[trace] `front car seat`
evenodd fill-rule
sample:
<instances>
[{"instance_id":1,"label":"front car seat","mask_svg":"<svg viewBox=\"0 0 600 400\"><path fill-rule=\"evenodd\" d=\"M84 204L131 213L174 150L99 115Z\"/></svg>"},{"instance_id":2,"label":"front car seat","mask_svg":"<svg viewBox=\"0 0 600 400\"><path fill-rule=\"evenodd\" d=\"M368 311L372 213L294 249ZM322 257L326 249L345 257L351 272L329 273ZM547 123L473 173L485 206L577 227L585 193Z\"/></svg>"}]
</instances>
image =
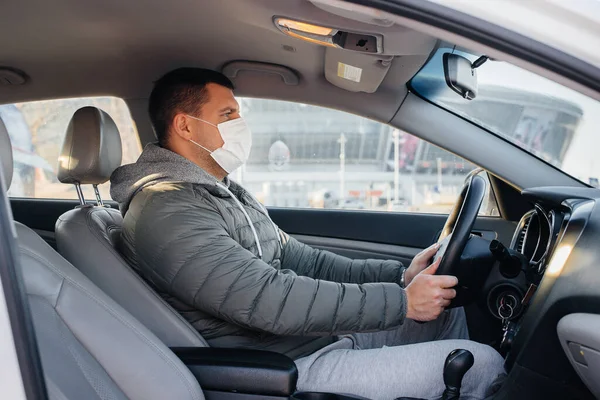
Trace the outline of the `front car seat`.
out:
<instances>
[{"instance_id":1,"label":"front car seat","mask_svg":"<svg viewBox=\"0 0 600 400\"><path fill-rule=\"evenodd\" d=\"M116 400L153 400L166 399L189 400L265 400L360 400L356 397L326 393L295 392L298 372L293 360L281 354L257 350L231 349L219 349L204 347L182 347L169 349L151 332L54 250L32 230L19 223L14 224L21 261L16 263L17 275L14 285L20 286L22 277L32 319L46 387L51 400L77 400L81 399ZM7 182L11 182L13 167L10 140L4 125L0 119L0 175ZM0 202L4 203L7 192L0 192ZM0 178L0 190L5 190Z\"/></svg>"},{"instance_id":2,"label":"front car seat","mask_svg":"<svg viewBox=\"0 0 600 400\"><path fill-rule=\"evenodd\" d=\"M181 361L152 333L94 285L80 272L58 254L34 232L22 224L16 223L21 271L35 329L39 352L50 399L121 399L158 400L168 399L203 400L204 396L197 380ZM11 182L13 165L10 141L4 124L0 122L0 156L5 182Z\"/></svg>"},{"instance_id":3,"label":"front car seat","mask_svg":"<svg viewBox=\"0 0 600 400\"><path fill-rule=\"evenodd\" d=\"M16 227L21 258L21 265L47 388L51 399L189 399L202 400L204 397L197 380L180 360L155 336L117 304L96 287L79 271L63 259L31 229L17 223Z\"/></svg>"},{"instance_id":4,"label":"front car seat","mask_svg":"<svg viewBox=\"0 0 600 400\"><path fill-rule=\"evenodd\" d=\"M204 347L208 345L198 332L178 313L171 308L139 275L132 270L117 250L122 224L122 217L119 211L104 205L97 190L97 185L107 182L115 168L120 167L122 154L121 139L116 125L108 114L94 107L85 107L76 111L69 123L59 161L59 170L58 177L61 182L75 185L80 198L80 205L60 216L55 227L57 246L60 254L82 272L95 284L142 323L169 347ZM85 203L80 185L93 185L96 192L96 205Z\"/></svg>"}]
</instances>

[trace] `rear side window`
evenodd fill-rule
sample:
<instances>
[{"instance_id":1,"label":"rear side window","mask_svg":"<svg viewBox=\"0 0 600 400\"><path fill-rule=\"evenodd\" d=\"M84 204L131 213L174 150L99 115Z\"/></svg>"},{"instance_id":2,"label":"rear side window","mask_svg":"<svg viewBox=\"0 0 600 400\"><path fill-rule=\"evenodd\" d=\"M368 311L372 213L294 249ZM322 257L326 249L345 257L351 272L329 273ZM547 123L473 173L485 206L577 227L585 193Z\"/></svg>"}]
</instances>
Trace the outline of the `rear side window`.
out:
<instances>
[{"instance_id":1,"label":"rear side window","mask_svg":"<svg viewBox=\"0 0 600 400\"><path fill-rule=\"evenodd\" d=\"M120 132L123 148L122 164L135 162L142 150L136 128L126 103L122 99L113 97L90 97L41 101L4 105L0 105L0 117L6 126L12 143L14 162L14 173L9 193L10 197L17 197L49 199L78 199L74 186L60 183L57 178L58 160L68 124L75 111L84 106L93 106L103 110L113 118ZM99 186L103 199L110 199L109 190L109 182ZM93 189L89 184L82 187L86 199L94 199Z\"/></svg>"}]
</instances>

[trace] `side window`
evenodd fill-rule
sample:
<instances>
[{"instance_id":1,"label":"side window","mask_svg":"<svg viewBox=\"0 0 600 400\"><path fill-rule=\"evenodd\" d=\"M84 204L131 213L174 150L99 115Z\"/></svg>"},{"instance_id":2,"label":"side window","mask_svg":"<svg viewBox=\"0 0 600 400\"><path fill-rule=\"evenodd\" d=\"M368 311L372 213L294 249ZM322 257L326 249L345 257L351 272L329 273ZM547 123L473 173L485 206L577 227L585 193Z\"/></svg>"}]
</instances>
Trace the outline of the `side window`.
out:
<instances>
[{"instance_id":1,"label":"side window","mask_svg":"<svg viewBox=\"0 0 600 400\"><path fill-rule=\"evenodd\" d=\"M243 98L239 99L242 113L253 133L253 146L248 164L235 172L233 178L239 181L267 206L310 208L343 209L431 213L450 213L466 177L476 166L465 160L416 137L384 124L350 114L325 108L281 101ZM483 215L499 215L491 192L481 210Z\"/></svg>"},{"instance_id":2,"label":"side window","mask_svg":"<svg viewBox=\"0 0 600 400\"><path fill-rule=\"evenodd\" d=\"M123 148L122 164L134 162L141 153L141 147L136 129L127 106L122 99L111 97L93 97L42 101L14 104L0 105L0 117L7 127L13 148L14 172L9 195L15 197L58 199L78 199L74 186L60 183L57 178L58 159L68 124L74 112L83 106L95 106L107 112L114 120L120 132ZM110 199L108 182L99 186L103 199ZM82 187L86 199L95 199L92 188L88 185Z\"/></svg>"}]
</instances>

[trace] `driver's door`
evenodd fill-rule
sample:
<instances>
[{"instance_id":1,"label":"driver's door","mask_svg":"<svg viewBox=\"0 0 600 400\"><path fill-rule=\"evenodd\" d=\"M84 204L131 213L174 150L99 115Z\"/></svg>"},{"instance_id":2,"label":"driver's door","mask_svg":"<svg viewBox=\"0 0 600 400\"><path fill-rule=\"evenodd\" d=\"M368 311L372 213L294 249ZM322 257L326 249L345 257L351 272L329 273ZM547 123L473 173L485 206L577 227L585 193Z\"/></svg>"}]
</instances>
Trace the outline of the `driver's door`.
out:
<instances>
[{"instance_id":1,"label":"driver's door","mask_svg":"<svg viewBox=\"0 0 600 400\"><path fill-rule=\"evenodd\" d=\"M349 210L334 210L270 208L270 213L275 222L284 230L306 244L352 258L360 259L369 258L379 258L399 260L408 265L414 255L435 241L446 221L447 216L442 214L398 213L380 213L371 211ZM480 216L475 224L474 233L488 239L496 238L509 244L516 225L500 218Z\"/></svg>"}]
</instances>

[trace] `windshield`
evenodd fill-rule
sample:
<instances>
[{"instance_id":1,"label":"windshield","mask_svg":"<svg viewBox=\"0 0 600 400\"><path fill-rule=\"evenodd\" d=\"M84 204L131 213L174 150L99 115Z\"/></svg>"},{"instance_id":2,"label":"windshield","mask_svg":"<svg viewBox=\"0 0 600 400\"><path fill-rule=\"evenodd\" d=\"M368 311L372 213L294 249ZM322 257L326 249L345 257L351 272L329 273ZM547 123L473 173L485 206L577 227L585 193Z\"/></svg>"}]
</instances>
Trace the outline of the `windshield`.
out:
<instances>
[{"instance_id":1,"label":"windshield","mask_svg":"<svg viewBox=\"0 0 600 400\"><path fill-rule=\"evenodd\" d=\"M565 87L557 83L505 62L489 60L477 69L478 79L478 94L474 100L466 100L448 88L445 81L442 58L444 53L455 53L474 61L477 56L447 48L440 48L422 70L412 79L411 84L414 91L425 98L506 139L530 153L542 159L570 175L592 186L597 186L600 175L600 160L597 161L597 150L600 146L600 136L596 132L600 124L600 102Z\"/></svg>"}]
</instances>

